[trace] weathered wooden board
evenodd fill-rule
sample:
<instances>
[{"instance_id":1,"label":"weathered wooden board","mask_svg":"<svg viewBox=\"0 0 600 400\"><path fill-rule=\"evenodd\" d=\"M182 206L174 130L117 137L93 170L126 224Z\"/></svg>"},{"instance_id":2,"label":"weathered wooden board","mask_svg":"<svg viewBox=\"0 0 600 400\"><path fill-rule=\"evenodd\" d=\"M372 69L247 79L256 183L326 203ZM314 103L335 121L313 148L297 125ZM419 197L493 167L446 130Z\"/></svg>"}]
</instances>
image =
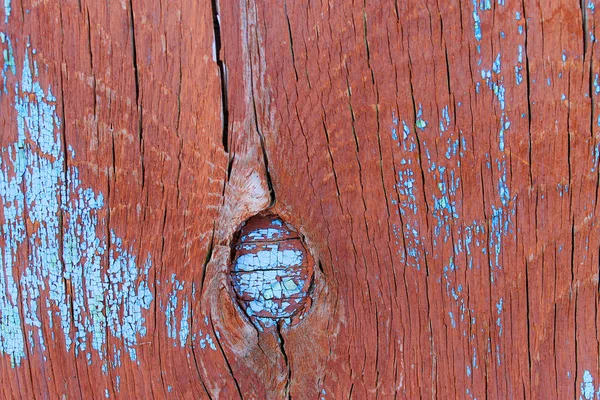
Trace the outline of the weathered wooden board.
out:
<instances>
[{"instance_id":1,"label":"weathered wooden board","mask_svg":"<svg viewBox=\"0 0 600 400\"><path fill-rule=\"evenodd\" d=\"M0 398L420 398L600 398L599 286L600 242L597 205L600 182L600 65L594 0L363 1L147 1L5 1L1 18L2 82L0 101ZM250 217L267 210L291 225L315 262L303 317L266 326L253 324L238 302L230 274L240 229Z\"/></svg>"}]
</instances>

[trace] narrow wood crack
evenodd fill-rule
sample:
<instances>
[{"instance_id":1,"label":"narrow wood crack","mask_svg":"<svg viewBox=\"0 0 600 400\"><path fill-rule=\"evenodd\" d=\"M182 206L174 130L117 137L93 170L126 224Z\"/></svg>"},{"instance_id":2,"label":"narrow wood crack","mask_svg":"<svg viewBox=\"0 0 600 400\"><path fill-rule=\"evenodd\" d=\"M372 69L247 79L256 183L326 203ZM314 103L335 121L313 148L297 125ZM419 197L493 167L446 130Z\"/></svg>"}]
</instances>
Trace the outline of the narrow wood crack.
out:
<instances>
[{"instance_id":1,"label":"narrow wood crack","mask_svg":"<svg viewBox=\"0 0 600 400\"><path fill-rule=\"evenodd\" d=\"M218 0L211 0L212 13L213 17L214 44L215 60L219 69L219 73L221 85L221 100L222 122L222 143L225 152L228 152L229 146L228 142L229 118L228 97L227 80L226 67L221 55L222 46L221 37L221 25L219 13L219 7Z\"/></svg>"}]
</instances>

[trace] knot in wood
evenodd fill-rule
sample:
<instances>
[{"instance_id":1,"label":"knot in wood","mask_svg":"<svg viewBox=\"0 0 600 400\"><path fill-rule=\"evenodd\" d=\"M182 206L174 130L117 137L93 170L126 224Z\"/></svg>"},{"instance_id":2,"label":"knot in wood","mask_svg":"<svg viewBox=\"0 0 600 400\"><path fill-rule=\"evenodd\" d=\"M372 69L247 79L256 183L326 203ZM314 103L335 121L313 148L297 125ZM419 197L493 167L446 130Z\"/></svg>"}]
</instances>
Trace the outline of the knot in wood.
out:
<instances>
[{"instance_id":1,"label":"knot in wood","mask_svg":"<svg viewBox=\"0 0 600 400\"><path fill-rule=\"evenodd\" d=\"M314 263L299 234L289 225L273 214L259 214L247 220L238 233L233 245L233 260L230 273L232 285L239 304L254 325L260 328L273 326L280 322L290 324L299 321L310 304L309 290L313 280Z\"/></svg>"}]
</instances>

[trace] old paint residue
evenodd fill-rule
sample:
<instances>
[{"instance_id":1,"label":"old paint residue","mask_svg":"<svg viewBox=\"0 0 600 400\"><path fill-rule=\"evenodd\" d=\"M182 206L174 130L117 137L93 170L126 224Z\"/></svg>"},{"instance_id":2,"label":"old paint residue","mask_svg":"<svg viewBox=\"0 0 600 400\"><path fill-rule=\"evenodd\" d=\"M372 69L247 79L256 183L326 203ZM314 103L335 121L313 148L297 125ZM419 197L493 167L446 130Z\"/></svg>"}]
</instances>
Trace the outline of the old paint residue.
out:
<instances>
[{"instance_id":1,"label":"old paint residue","mask_svg":"<svg viewBox=\"0 0 600 400\"><path fill-rule=\"evenodd\" d=\"M298 234L278 217L268 214L256 216L247 221L240 231L239 238L235 245L231 273L232 284L240 304L246 313L257 326L269 327L280 321L290 323L297 314L301 319L306 307L313 271L312 261Z\"/></svg>"},{"instance_id":2,"label":"old paint residue","mask_svg":"<svg viewBox=\"0 0 600 400\"><path fill-rule=\"evenodd\" d=\"M582 380L580 384L580 392L581 394L579 398L581 400L585 399L586 400L591 400L595 399L600 398L600 384L597 391L596 390L593 377L589 370L585 370L583 374Z\"/></svg>"},{"instance_id":3,"label":"old paint residue","mask_svg":"<svg viewBox=\"0 0 600 400\"><path fill-rule=\"evenodd\" d=\"M5 23L8 23L9 18L12 10L11 5L11 0L4 0L5 21Z\"/></svg>"},{"instance_id":4,"label":"old paint residue","mask_svg":"<svg viewBox=\"0 0 600 400\"><path fill-rule=\"evenodd\" d=\"M78 169L65 162L67 157L75 158L73 150L64 153L60 130L61 122L56 112L57 100L50 87L43 89L32 72L28 45L19 82L14 87L14 105L17 117L17 142L1 149L0 168L0 196L3 220L0 259L0 354L8 354L14 367L19 365L28 352L44 352L46 348L41 321L47 321L54 330L62 332L66 351L74 350L77 356L84 355L90 365L97 356L106 374L109 365L121 365L121 351L126 352L131 360L137 360L135 348L139 339L147 334L143 312L149 308L153 298L148 282L148 272L152 265L150 254L141 265L137 257L114 232L106 239L106 222L98 216L105 207L104 196L81 183ZM3 43L8 43L10 51L4 58L3 74L15 70L9 38L3 35ZM121 343L108 348L107 343L109 335ZM104 271L102 265L108 257L108 269Z\"/></svg>"},{"instance_id":5,"label":"old paint residue","mask_svg":"<svg viewBox=\"0 0 600 400\"><path fill-rule=\"evenodd\" d=\"M405 262L420 271L422 260L422 241L425 239L420 236L420 222L417 215L418 209L417 193L421 190L417 186L418 175L414 171L419 168L417 156L418 152L418 143L416 133L410 129L406 121L402 119L402 134L399 138L396 133L400 127L400 121L395 112L392 115L392 137L398 149L404 157L394 169L396 176L396 182L393 187L395 191L391 195L391 203L397 207L396 211L404 225L399 226L393 222L392 227L396 240L395 244L399 246L404 243L404 251L399 250L397 254L401 257L401 262ZM417 125L423 110L419 107ZM424 129L427 124L424 120L421 125Z\"/></svg>"}]
</instances>

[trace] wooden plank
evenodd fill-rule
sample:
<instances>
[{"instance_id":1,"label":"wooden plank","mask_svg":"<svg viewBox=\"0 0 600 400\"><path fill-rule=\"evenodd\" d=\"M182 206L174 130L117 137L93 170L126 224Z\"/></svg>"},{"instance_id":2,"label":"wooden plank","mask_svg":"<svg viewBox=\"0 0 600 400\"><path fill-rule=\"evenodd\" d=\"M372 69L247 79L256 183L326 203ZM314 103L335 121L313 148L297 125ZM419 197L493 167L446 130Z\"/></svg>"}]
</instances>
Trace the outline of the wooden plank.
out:
<instances>
[{"instance_id":1,"label":"wooden plank","mask_svg":"<svg viewBox=\"0 0 600 400\"><path fill-rule=\"evenodd\" d=\"M596 220L600 171L599 71L595 0L435 2L275 2L267 0L221 1L51 1L7 0L0 9L2 68L0 159L0 397L6 398L418 398L594 398L600 395L598 276L600 237ZM253 215L278 215L295 234L278 250L306 248L310 268L301 271L306 303L294 318L277 320L272 326L254 325L244 310L252 292L233 285L237 259L248 250L238 246L247 229L273 226ZM281 268L266 262L252 268Z\"/></svg>"}]
</instances>

